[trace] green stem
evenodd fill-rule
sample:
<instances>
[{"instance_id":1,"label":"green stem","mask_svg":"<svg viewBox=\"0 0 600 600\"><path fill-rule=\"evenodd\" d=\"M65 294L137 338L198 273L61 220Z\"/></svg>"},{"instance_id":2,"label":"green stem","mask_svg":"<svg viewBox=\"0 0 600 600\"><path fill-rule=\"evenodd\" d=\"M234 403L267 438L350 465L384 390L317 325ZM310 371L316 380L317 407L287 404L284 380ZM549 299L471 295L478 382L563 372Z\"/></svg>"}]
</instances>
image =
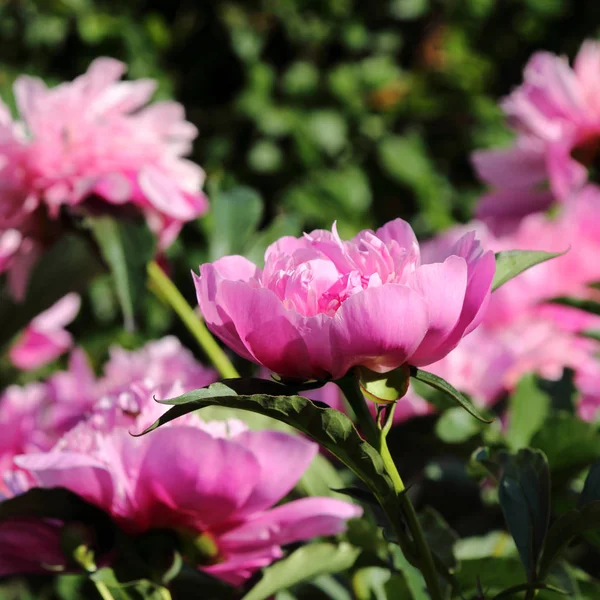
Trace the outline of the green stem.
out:
<instances>
[{"instance_id":1,"label":"green stem","mask_svg":"<svg viewBox=\"0 0 600 600\"><path fill-rule=\"evenodd\" d=\"M172 597L169 590L165 587L161 587L160 586L159 591L160 596L162 596L163 600L172 600Z\"/></svg>"},{"instance_id":2,"label":"green stem","mask_svg":"<svg viewBox=\"0 0 600 600\"><path fill-rule=\"evenodd\" d=\"M114 598L105 583L98 581L94 581L95 586L99 594L103 600L114 600Z\"/></svg>"},{"instance_id":3,"label":"green stem","mask_svg":"<svg viewBox=\"0 0 600 600\"><path fill-rule=\"evenodd\" d=\"M396 495L397 504L412 536L414 549L418 556L418 566L423 576L432 600L443 600L443 595L440 584L432 553L426 541L424 533L415 510L406 492L404 484L387 446L386 436L389 429L389 420L381 432L369 410L357 379L351 374L336 382L342 390L355 413L367 441L378 450L382 458L387 473L392 481ZM402 520L396 512L398 507L390 507L386 501L383 507L393 527L404 553L410 545L410 541L407 542Z\"/></svg>"},{"instance_id":4,"label":"green stem","mask_svg":"<svg viewBox=\"0 0 600 600\"><path fill-rule=\"evenodd\" d=\"M342 391L355 414L358 423L367 441L377 449L379 444L380 431L373 416L369 410L361 390L357 378L351 373L340 379L335 382Z\"/></svg>"},{"instance_id":5,"label":"green stem","mask_svg":"<svg viewBox=\"0 0 600 600\"><path fill-rule=\"evenodd\" d=\"M213 365L223 378L238 378L239 374L227 356L216 342L200 317L186 301L177 288L156 262L152 260L148 265L147 270L149 278L149 287L158 297L171 306L195 338Z\"/></svg>"}]
</instances>

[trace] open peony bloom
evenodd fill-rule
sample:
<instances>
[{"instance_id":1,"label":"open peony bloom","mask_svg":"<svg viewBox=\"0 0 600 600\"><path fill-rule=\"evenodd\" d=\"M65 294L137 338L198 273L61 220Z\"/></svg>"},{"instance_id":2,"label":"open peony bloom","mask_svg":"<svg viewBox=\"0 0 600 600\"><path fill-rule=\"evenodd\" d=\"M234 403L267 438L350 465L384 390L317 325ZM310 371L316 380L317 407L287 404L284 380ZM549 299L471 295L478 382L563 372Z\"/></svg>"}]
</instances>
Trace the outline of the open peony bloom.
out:
<instances>
[{"instance_id":1,"label":"open peony bloom","mask_svg":"<svg viewBox=\"0 0 600 600\"><path fill-rule=\"evenodd\" d=\"M96 378L82 349L77 348L71 353L68 369L56 372L45 381L24 386L10 385L0 397L0 426L5 433L0 438L0 495L7 490L3 479L15 455L50 450L59 438L80 422L86 420L89 426L101 431L108 431L117 425L127 427L148 425L167 409L153 401L153 397L160 399L172 397L208 385L216 380L216 373L196 361L191 353L174 337L168 336L159 340L149 342L138 350L128 351L117 347L111 348L109 360L104 367L104 376Z\"/></svg>"},{"instance_id":2,"label":"open peony bloom","mask_svg":"<svg viewBox=\"0 0 600 600\"><path fill-rule=\"evenodd\" d=\"M32 370L40 367L56 359L70 348L73 342L72 335L64 328L74 320L80 309L81 300L78 294L70 293L33 319L9 351L9 357L12 363L17 367L24 370Z\"/></svg>"},{"instance_id":3,"label":"open peony bloom","mask_svg":"<svg viewBox=\"0 0 600 600\"><path fill-rule=\"evenodd\" d=\"M490 221L497 228L513 227L525 214L545 210L555 201L564 202L596 176L600 151L600 42L586 41L582 46L571 68L566 58L546 52L538 52L532 56L524 70L524 82L502 102L502 107L517 135L514 144L510 148L479 151L473 154L473 163L480 177L494 189L481 199L477 211L479 217Z\"/></svg>"},{"instance_id":4,"label":"open peony bloom","mask_svg":"<svg viewBox=\"0 0 600 600\"><path fill-rule=\"evenodd\" d=\"M566 254L536 266L510 281L494 293L480 326L453 351L440 361L429 366L429 370L444 378L448 378L458 389L469 394L475 403L481 406L489 406L514 388L523 375L533 372L546 379L559 380L565 368L573 368L578 383L585 382L585 390L578 407L581 417L588 420L600 408L600 395L591 393L600 373L599 342L581 335L583 331L600 330L600 317L574 308L548 303L559 296L575 297L598 301L600 294L589 285L600 280L600 269L596 258L600 248L600 189L594 185L588 185L555 217L541 213L525 216L514 230L496 236L481 221L454 228L421 246L423 256L435 256L447 251L469 229L475 229L485 245L496 252L515 249L563 252L568 249Z\"/></svg>"},{"instance_id":5,"label":"open peony bloom","mask_svg":"<svg viewBox=\"0 0 600 600\"><path fill-rule=\"evenodd\" d=\"M200 308L211 331L242 356L284 376L300 378L340 378L353 366L362 365L382 374L405 363L420 366L439 360L457 345L463 336L478 325L488 301L495 268L493 253L483 251L473 232L467 234L448 252L426 263L421 260L418 243L409 224L398 218L374 232L365 230L349 241L340 240L334 225L333 232L318 230L299 238L284 237L267 249L263 271L241 256L230 256L200 267L200 276L195 279Z\"/></svg>"},{"instance_id":6,"label":"open peony bloom","mask_svg":"<svg viewBox=\"0 0 600 600\"><path fill-rule=\"evenodd\" d=\"M52 451L15 457L15 462L37 487L66 487L107 512L127 534L136 537L154 530L167 530L176 534L186 559L202 569L233 584L240 584L254 572L281 557L283 545L318 536L335 534L344 531L346 520L362 515L361 507L338 499L309 497L274 507L295 485L314 457L318 446L301 437L274 431L250 432L239 422L204 423L195 417L186 424L170 425L142 438L133 438L123 426L102 433L83 423L64 436ZM0 548L8 543L15 551L1 573L43 570L41 559L52 565L65 563L58 541L58 525L52 542L52 532L43 531L44 553L39 553L37 536L43 528L39 523L22 523L19 529L10 522L0 526ZM23 492L22 484L15 492Z\"/></svg>"},{"instance_id":7,"label":"open peony bloom","mask_svg":"<svg viewBox=\"0 0 600 600\"><path fill-rule=\"evenodd\" d=\"M0 101L0 271L17 269L2 259L7 245L14 255L15 234L4 235L11 230L19 232L24 243L28 239L42 243L48 235L48 220L58 216L61 207L75 207L85 203L96 213L127 205L144 214L150 227L158 236L160 249L169 246L184 223L198 217L207 210L207 201L201 189L205 175L201 167L182 157L189 154L198 130L185 119L183 107L175 102L158 102L148 105L156 87L153 80L120 81L126 65L112 58L99 58L92 62L87 72L73 80L49 89L39 78L23 76L17 78L13 87L19 116L15 121L6 106ZM129 215L131 208L124 208Z\"/></svg>"}]
</instances>

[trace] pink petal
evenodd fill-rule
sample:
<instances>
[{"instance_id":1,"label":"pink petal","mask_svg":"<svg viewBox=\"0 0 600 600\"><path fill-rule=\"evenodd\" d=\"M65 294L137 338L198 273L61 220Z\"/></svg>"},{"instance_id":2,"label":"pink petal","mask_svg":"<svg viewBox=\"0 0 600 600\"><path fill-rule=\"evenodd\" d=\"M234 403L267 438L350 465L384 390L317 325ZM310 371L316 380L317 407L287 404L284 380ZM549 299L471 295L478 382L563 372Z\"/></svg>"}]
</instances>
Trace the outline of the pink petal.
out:
<instances>
[{"instance_id":1,"label":"pink petal","mask_svg":"<svg viewBox=\"0 0 600 600\"><path fill-rule=\"evenodd\" d=\"M22 243L22 236L16 229L10 229L0 233L0 273L7 269L12 257Z\"/></svg>"},{"instance_id":2,"label":"pink petal","mask_svg":"<svg viewBox=\"0 0 600 600\"><path fill-rule=\"evenodd\" d=\"M183 524L193 525L203 529L237 517L238 512L244 505L260 478L260 467L257 460L250 451L228 440L214 438L207 433L194 427L179 426L164 428L150 434L146 453L140 465L136 496L141 513L136 520L141 521L144 515L148 525L155 527Z\"/></svg>"},{"instance_id":3,"label":"pink petal","mask_svg":"<svg viewBox=\"0 0 600 600\"><path fill-rule=\"evenodd\" d=\"M228 532L220 537L220 543L226 552L248 551L271 545L283 545L320 536L334 535L345 531L347 520L360 517L363 512L362 508L349 502L330 498L311 497L293 501L272 509Z\"/></svg>"},{"instance_id":4,"label":"pink petal","mask_svg":"<svg viewBox=\"0 0 600 600\"><path fill-rule=\"evenodd\" d=\"M431 362L437 360L443 345L452 333L461 315L467 288L467 263L462 257L450 256L443 263L425 264L415 270L413 280L409 284L411 288L418 292L427 304L429 325L426 335L410 360L416 364L424 360Z\"/></svg>"},{"instance_id":5,"label":"pink petal","mask_svg":"<svg viewBox=\"0 0 600 600\"><path fill-rule=\"evenodd\" d=\"M375 231L375 236L386 244L396 243L401 247L413 252L418 258L419 252L419 245L413 230L408 222L398 218L387 223Z\"/></svg>"},{"instance_id":6,"label":"pink petal","mask_svg":"<svg viewBox=\"0 0 600 600\"><path fill-rule=\"evenodd\" d=\"M520 190L536 185L544 181L547 177L544 148L521 148L517 146L506 149L477 151L472 154L471 159L479 177L481 179L489 184L503 189Z\"/></svg>"},{"instance_id":7,"label":"pink petal","mask_svg":"<svg viewBox=\"0 0 600 600\"><path fill-rule=\"evenodd\" d=\"M48 309L32 320L16 343L10 349L9 356L12 363L19 368L29 370L37 368L57 358L72 346L72 336L63 327L72 321L78 313L80 306L80 296L72 292L61 299Z\"/></svg>"},{"instance_id":8,"label":"pink petal","mask_svg":"<svg viewBox=\"0 0 600 600\"><path fill-rule=\"evenodd\" d=\"M34 125L31 121L33 116L44 99L48 91L46 86L41 79L28 76L21 76L16 79L13 87L18 109L21 116L30 128Z\"/></svg>"},{"instance_id":9,"label":"pink petal","mask_svg":"<svg viewBox=\"0 0 600 600\"><path fill-rule=\"evenodd\" d=\"M13 459L16 465L32 474L39 486L48 488L57 487L64 487L76 493L88 501L106 510L110 510L112 503L114 490L112 476L105 465L93 457L78 453L70 452L53 451L48 453L34 453L17 456Z\"/></svg>"},{"instance_id":10,"label":"pink petal","mask_svg":"<svg viewBox=\"0 0 600 600\"><path fill-rule=\"evenodd\" d=\"M16 344L11 347L9 351L9 357L13 365L22 370L34 370L51 362L56 359L70 348L72 344L72 336L68 332L61 330L49 333L36 331L30 325L20 337Z\"/></svg>"},{"instance_id":11,"label":"pink petal","mask_svg":"<svg viewBox=\"0 0 600 600\"><path fill-rule=\"evenodd\" d=\"M573 146L567 142L550 144L547 153L547 166L552 192L559 199L565 199L569 197L571 193L579 190L587 182L588 173L587 169L577 161L572 158L570 154Z\"/></svg>"},{"instance_id":12,"label":"pink petal","mask_svg":"<svg viewBox=\"0 0 600 600\"><path fill-rule=\"evenodd\" d=\"M69 293L58 301L48 309L40 314L32 320L31 325L36 329L42 331L52 331L64 327L72 322L79 312L81 304L81 299L79 295L75 293Z\"/></svg>"},{"instance_id":13,"label":"pink petal","mask_svg":"<svg viewBox=\"0 0 600 600\"><path fill-rule=\"evenodd\" d=\"M264 568L283 556L283 552L279 546L269 546L253 552L243 552L230 554L225 561L217 564L206 567L202 567L201 570L221 579L235 586L239 586L252 576L259 569Z\"/></svg>"},{"instance_id":14,"label":"pink petal","mask_svg":"<svg viewBox=\"0 0 600 600\"><path fill-rule=\"evenodd\" d=\"M303 317L294 311L285 309L278 297L270 289L253 289L243 282L223 281L221 289L222 306L229 315L235 325L237 334L244 344L254 361L279 374L296 378L328 377L333 369L331 349L328 340L330 319L321 314L311 317Z\"/></svg>"},{"instance_id":15,"label":"pink petal","mask_svg":"<svg viewBox=\"0 0 600 600\"><path fill-rule=\"evenodd\" d=\"M65 567L66 560L60 548L60 524L43 522L39 520L20 518L22 519L14 519L0 523L0 577L12 575L42 573L47 572L48 567Z\"/></svg>"},{"instance_id":16,"label":"pink petal","mask_svg":"<svg viewBox=\"0 0 600 600\"><path fill-rule=\"evenodd\" d=\"M245 282L254 277L257 272L257 267L241 256L231 256L222 258L214 263L203 264L200 268L200 276L193 275L199 307L209 329L231 348L243 357L249 360L254 360L236 329L236 325L223 303L222 294L222 286L225 281L229 280ZM252 291L248 285L248 290L239 290L245 296L251 294Z\"/></svg>"},{"instance_id":17,"label":"pink petal","mask_svg":"<svg viewBox=\"0 0 600 600\"><path fill-rule=\"evenodd\" d=\"M493 230L496 235L505 235L517 229L523 218L532 213L546 211L554 202L554 197L551 191L536 191L531 189L523 190L507 189L492 192L481 197L478 202L476 209L476 216L486 222Z\"/></svg>"},{"instance_id":18,"label":"pink petal","mask_svg":"<svg viewBox=\"0 0 600 600\"><path fill-rule=\"evenodd\" d=\"M370 288L352 296L344 302L332 320L331 345L336 356L332 376L336 378L343 376L352 366L362 365L378 372L385 372L393 369L408 361L425 336L429 324L426 303L417 293L408 287L395 284L388 284L380 287Z\"/></svg>"},{"instance_id":19,"label":"pink petal","mask_svg":"<svg viewBox=\"0 0 600 600\"><path fill-rule=\"evenodd\" d=\"M318 446L302 437L281 432L273 431L245 431L234 438L235 443L239 443L252 452L261 467L261 476L241 512L245 514L264 510L271 507L278 502L294 487L310 464L318 451Z\"/></svg>"},{"instance_id":20,"label":"pink petal","mask_svg":"<svg viewBox=\"0 0 600 600\"><path fill-rule=\"evenodd\" d=\"M189 202L187 196L178 185L176 181L157 169L150 167L146 167L141 170L138 179L140 187L143 192L152 206L161 213L175 219L183 221L189 221L199 216L198 212L195 206Z\"/></svg>"}]
</instances>

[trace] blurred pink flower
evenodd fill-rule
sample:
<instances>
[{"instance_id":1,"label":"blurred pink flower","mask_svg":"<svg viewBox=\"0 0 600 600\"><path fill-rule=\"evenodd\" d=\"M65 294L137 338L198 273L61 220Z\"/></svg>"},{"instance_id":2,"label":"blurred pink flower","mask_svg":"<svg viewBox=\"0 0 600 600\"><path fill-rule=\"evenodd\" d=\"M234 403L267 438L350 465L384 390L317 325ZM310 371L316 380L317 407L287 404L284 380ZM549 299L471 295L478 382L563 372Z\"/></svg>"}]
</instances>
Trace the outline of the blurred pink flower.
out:
<instances>
[{"instance_id":1,"label":"blurred pink flower","mask_svg":"<svg viewBox=\"0 0 600 600\"><path fill-rule=\"evenodd\" d=\"M579 191L590 178L589 171L597 165L600 149L600 42L586 41L582 46L571 69L566 58L546 52L537 52L530 59L524 70L524 82L502 102L502 107L517 135L514 145L506 149L477 151L473 156L473 162L480 177L492 187L492 192L481 199L478 209L478 217L491 221L498 228L511 227L526 214L544 210L555 201L568 202L573 194Z\"/></svg>"},{"instance_id":2,"label":"blurred pink flower","mask_svg":"<svg viewBox=\"0 0 600 600\"><path fill-rule=\"evenodd\" d=\"M439 362L429 366L429 370L449 380L460 390L470 395L476 404L489 407L505 393L513 391L521 376L533 372L548 380L559 380L565 368L575 369L577 381L590 382L597 368L600 343L581 337L581 331L600 329L600 318L578 309L549 303L554 297L565 296L599 300L599 293L589 285L600 280L600 268L596 257L600 248L600 189L589 184L559 215L534 214L524 217L516 228L501 235L494 235L482 222L454 228L422 246L422 255L427 258L432 253L445 252L468 229L474 228L485 246L497 252L512 249L558 251L569 250L566 254L532 268L494 292L482 322L475 332L466 337L456 349ZM580 404L581 415L591 414L594 402L600 407L600 395L590 393L592 385L588 384L586 393Z\"/></svg>"},{"instance_id":3,"label":"blurred pink flower","mask_svg":"<svg viewBox=\"0 0 600 600\"><path fill-rule=\"evenodd\" d=\"M294 486L308 467L317 451L317 445L301 437L273 431L248 432L239 422L212 424L205 424L196 418L188 424L170 425L142 438L133 438L122 426L109 432L99 432L83 423L64 436L51 452L24 455L16 458L15 463L30 476L33 485L41 487L66 487L106 511L125 532L136 537L152 530L168 529L176 532L181 540L190 544L202 536L204 552L196 544L196 556L185 555L187 559L203 570L235 585L240 584L257 570L283 556L281 546L317 536L337 534L345 529L347 520L362 515L359 506L335 499L312 497L293 501L273 508ZM26 545L28 528L23 526L23 543L16 550L14 561L23 556L37 555L36 548ZM0 528L0 541L15 539L16 531Z\"/></svg>"},{"instance_id":4,"label":"blurred pink flower","mask_svg":"<svg viewBox=\"0 0 600 600\"><path fill-rule=\"evenodd\" d=\"M81 300L78 294L70 293L33 319L20 336L16 343L10 348L9 357L12 363L17 367L23 370L32 370L40 367L56 359L72 346L73 340L71 334L64 328L74 320L80 309Z\"/></svg>"},{"instance_id":5,"label":"blurred pink flower","mask_svg":"<svg viewBox=\"0 0 600 600\"><path fill-rule=\"evenodd\" d=\"M493 253L483 251L473 232L465 235L448 251L422 262L417 241L408 223L398 218L374 232L365 230L349 241L342 241L336 231L315 231L300 238L284 237L267 249L263 271L241 256L230 256L200 267L200 276L195 278L200 308L210 329L240 355L282 375L301 378L340 378L354 365L363 365L378 372L386 372L408 362L419 366L434 363L455 347L463 336L477 326L488 302L495 266Z\"/></svg>"},{"instance_id":6,"label":"blurred pink flower","mask_svg":"<svg viewBox=\"0 0 600 600\"><path fill-rule=\"evenodd\" d=\"M167 409L153 400L177 396L187 391L208 385L217 379L216 373L197 362L175 337L167 337L160 340L149 342L139 350L127 351L116 347L111 350L111 356L104 369L104 375L98 378L94 374L82 349L77 348L71 353L68 370L55 372L45 382L8 387L0 398L0 425L5 433L0 440L0 494L5 490L2 477L7 473L15 455L37 451L47 451L68 431L83 420L99 431L108 431L117 425L127 427L148 425Z\"/></svg>"},{"instance_id":7,"label":"blurred pink flower","mask_svg":"<svg viewBox=\"0 0 600 600\"><path fill-rule=\"evenodd\" d=\"M197 130L185 117L183 107L175 102L158 102L148 105L156 87L153 80L119 81L125 70L125 64L110 58L99 58L92 62L87 72L74 80L49 88L38 78L22 76L15 81L14 88L19 120L13 120L7 107L0 100L0 237L13 228L22 234L22 239L43 240L47 233L47 218L56 219L62 206L74 207L85 203L94 212L109 210L109 206L133 205L144 214L150 227L158 236L160 250L170 245L184 223L202 215L207 210L207 201L201 189L205 175L201 167L182 157L190 153ZM0 272L11 267L2 260L0 252Z\"/></svg>"}]
</instances>

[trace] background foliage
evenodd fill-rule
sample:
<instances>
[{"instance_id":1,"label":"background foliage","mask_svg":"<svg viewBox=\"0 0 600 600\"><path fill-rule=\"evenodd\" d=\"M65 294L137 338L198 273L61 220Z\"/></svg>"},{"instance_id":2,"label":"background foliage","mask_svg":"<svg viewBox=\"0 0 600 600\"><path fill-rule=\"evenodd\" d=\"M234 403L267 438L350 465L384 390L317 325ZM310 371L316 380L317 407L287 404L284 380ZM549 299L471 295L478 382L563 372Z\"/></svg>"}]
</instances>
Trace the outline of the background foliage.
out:
<instances>
[{"instance_id":1,"label":"background foliage","mask_svg":"<svg viewBox=\"0 0 600 600\"><path fill-rule=\"evenodd\" d=\"M71 79L85 70L94 57L107 54L127 62L131 78L150 77L160 81L158 97L178 99L200 131L193 158L205 168L212 213L200 222L189 225L169 253L176 282L190 301L194 297L188 272L204 260L238 252L258 260L266 244L280 235L329 226L335 219L343 237L401 215L424 238L458 221L469 220L474 200L481 191L468 160L473 149L498 145L510 139L496 101L520 81L523 64L534 50L544 49L572 56L585 37L596 37L600 28L600 4L595 0L264 0L198 2L194 0L6 0L0 4L0 95L11 103L11 82L21 72L38 75L51 83ZM492 488L485 502L463 465L480 443L507 445L513 452L529 443L547 453L553 484L553 507L569 507L576 487L562 485L600 456L597 427L577 420L568 404L569 373L557 388L537 379L524 380L508 405L521 416L500 443L499 426L485 429L459 412L446 411L440 421L428 416L396 428L390 442L419 504L431 504L463 538L456 552L463 562L461 577L471 583L484 567L483 557L496 557L487 580L496 576L502 586L522 582L524 575L508 536L498 530L481 539L472 537L505 526ZM131 347L171 331L193 348L187 333L155 298L148 294L136 333L124 331L115 293L109 278L103 275L87 290L84 307L72 330L99 366L112 342ZM348 538L366 550L354 575L353 590L366 590L361 598L385 598L385 589L404 589L411 584L409 565L398 566L405 578L396 581L375 560L383 540L357 525ZM1 364L0 375L3 384L29 377ZM591 546L578 558L578 567L588 568L600 558ZM569 570L560 576L585 591L586 579ZM310 598L331 583L323 574L305 594ZM62 597L77 597L77 583L64 578Z\"/></svg>"}]
</instances>

